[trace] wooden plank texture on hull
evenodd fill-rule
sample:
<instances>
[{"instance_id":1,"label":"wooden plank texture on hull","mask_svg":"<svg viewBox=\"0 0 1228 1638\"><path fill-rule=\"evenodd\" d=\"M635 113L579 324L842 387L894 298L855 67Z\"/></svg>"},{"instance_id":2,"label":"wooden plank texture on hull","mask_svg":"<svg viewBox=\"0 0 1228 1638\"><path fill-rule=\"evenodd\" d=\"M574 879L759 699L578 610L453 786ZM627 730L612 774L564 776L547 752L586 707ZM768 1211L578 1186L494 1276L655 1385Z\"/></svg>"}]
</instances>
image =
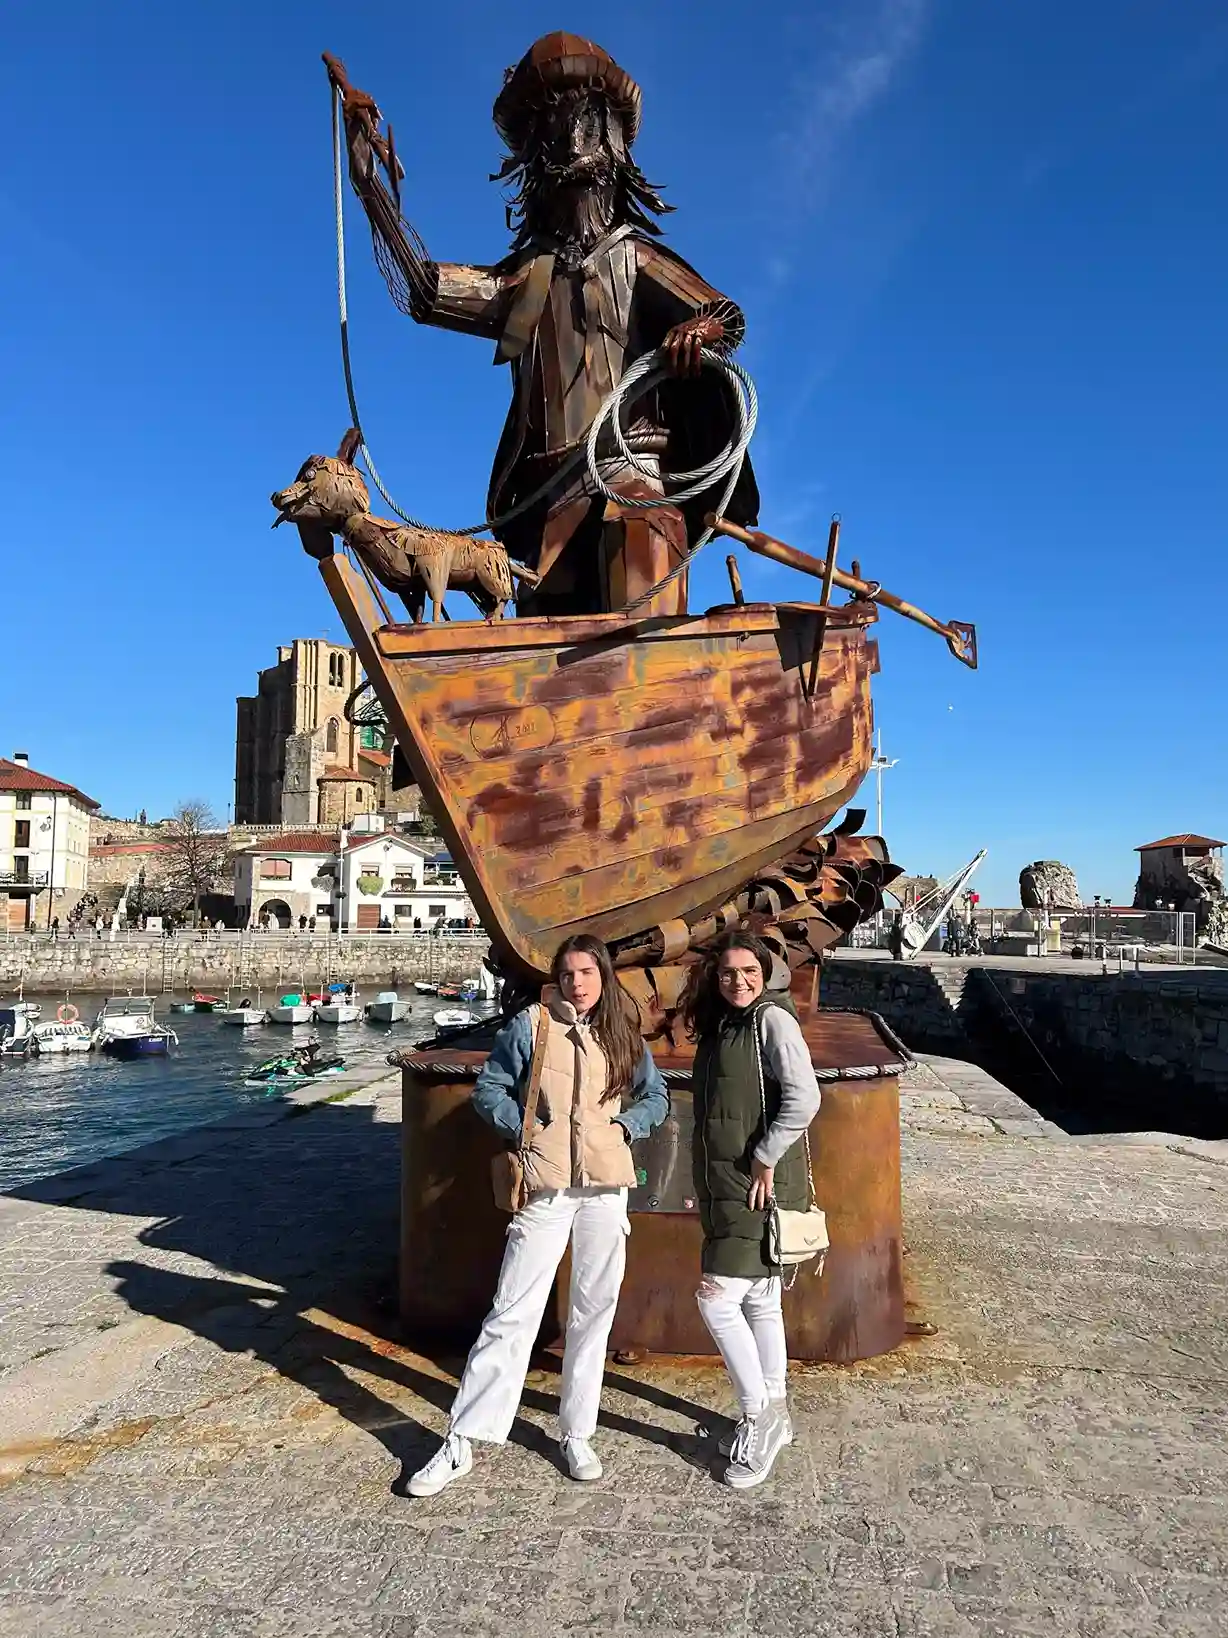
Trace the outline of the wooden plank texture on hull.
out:
<instances>
[{"instance_id":1,"label":"wooden plank texture on hull","mask_svg":"<svg viewBox=\"0 0 1228 1638\"><path fill-rule=\"evenodd\" d=\"M668 917L689 917L719 903L754 873L822 827L855 791L870 763L872 647L864 631L875 615L869 603L830 609L814 690L806 687L819 619L815 605L744 605L693 615L637 621L616 615L387 627L348 561L336 556L321 570L402 748L434 811L475 904L499 952L523 970L541 973L564 931L584 927L608 939L633 935Z\"/></svg>"}]
</instances>

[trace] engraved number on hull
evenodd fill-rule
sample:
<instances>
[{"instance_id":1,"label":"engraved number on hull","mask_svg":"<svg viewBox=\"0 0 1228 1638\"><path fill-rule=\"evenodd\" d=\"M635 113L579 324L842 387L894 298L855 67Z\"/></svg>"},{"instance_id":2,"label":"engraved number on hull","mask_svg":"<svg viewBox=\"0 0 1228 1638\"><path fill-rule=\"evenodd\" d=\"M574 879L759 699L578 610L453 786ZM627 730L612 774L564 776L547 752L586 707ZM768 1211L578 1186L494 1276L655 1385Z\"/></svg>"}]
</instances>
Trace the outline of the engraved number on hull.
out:
<instances>
[{"instance_id":1,"label":"engraved number on hull","mask_svg":"<svg viewBox=\"0 0 1228 1638\"><path fill-rule=\"evenodd\" d=\"M552 714L543 706L530 706L515 711L479 716L472 721L470 731L471 743L480 756L502 756L517 750L547 747L554 742L555 726Z\"/></svg>"}]
</instances>

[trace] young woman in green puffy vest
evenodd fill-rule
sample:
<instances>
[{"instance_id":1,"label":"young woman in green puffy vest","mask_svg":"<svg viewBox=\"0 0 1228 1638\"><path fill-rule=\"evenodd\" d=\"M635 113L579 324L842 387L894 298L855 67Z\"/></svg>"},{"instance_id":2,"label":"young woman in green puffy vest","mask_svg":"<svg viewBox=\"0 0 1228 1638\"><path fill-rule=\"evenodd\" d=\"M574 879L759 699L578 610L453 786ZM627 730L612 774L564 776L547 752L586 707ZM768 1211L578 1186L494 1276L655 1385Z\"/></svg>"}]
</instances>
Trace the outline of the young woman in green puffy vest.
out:
<instances>
[{"instance_id":1,"label":"young woman in green puffy vest","mask_svg":"<svg viewBox=\"0 0 1228 1638\"><path fill-rule=\"evenodd\" d=\"M804 1211L810 1202L806 1146L801 1141L819 1108L821 1095L808 1049L787 995L764 992L771 970L771 954L760 940L737 930L724 936L692 971L682 1015L697 1046L692 1077L694 1105L693 1170L703 1231L702 1278L697 1295L701 1315L730 1374L741 1415L734 1433L718 1447L729 1459L724 1481L736 1488L750 1488L765 1481L781 1448L794 1438L786 1397L787 1352L781 1304L782 1276L769 1259L767 1211L773 1201L783 1209Z\"/></svg>"}]
</instances>

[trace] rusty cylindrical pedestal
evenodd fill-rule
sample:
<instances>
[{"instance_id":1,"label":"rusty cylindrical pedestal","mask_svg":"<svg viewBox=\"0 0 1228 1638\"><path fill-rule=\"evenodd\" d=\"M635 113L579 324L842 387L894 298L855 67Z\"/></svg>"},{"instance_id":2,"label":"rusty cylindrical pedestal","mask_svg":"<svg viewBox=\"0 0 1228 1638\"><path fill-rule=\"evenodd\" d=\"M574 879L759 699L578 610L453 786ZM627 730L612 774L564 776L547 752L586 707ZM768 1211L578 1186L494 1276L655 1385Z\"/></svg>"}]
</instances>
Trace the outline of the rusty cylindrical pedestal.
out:
<instances>
[{"instance_id":1,"label":"rusty cylindrical pedestal","mask_svg":"<svg viewBox=\"0 0 1228 1638\"><path fill-rule=\"evenodd\" d=\"M846 1362L886 1352L901 1343L905 1324L902 1280L898 1078L908 1057L882 1021L868 1014L818 1012L803 1025L824 1093L810 1136L816 1195L827 1214L831 1247L820 1275L813 1264L802 1266L783 1302L791 1358ZM481 1054L456 1049L399 1054L403 1075L401 1314L409 1338L468 1344L477 1333L493 1296L509 1218L493 1206L489 1167L497 1143L467 1104ZM702 1233L692 1197L690 1048L654 1053L671 1092L671 1117L634 1152L641 1184L630 1196L631 1232L626 1276L610 1345L615 1348L698 1356L715 1352L695 1304ZM567 1261L559 1276L556 1308L544 1327L547 1337L559 1334L566 1307Z\"/></svg>"}]
</instances>

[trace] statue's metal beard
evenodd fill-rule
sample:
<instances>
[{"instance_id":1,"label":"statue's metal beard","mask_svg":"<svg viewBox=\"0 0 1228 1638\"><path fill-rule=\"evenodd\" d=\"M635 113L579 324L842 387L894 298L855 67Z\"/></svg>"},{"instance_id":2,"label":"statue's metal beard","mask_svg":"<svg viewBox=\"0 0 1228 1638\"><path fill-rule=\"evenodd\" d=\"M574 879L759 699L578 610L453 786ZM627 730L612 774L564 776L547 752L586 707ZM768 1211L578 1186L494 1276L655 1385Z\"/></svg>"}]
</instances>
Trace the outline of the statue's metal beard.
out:
<instances>
[{"instance_id":1,"label":"statue's metal beard","mask_svg":"<svg viewBox=\"0 0 1228 1638\"><path fill-rule=\"evenodd\" d=\"M662 231L654 218L672 210L623 149L621 126L616 116L606 115L606 134L592 152L563 162L554 158L553 132L541 128L521 152L508 157L495 179L510 181L515 189L507 208L508 227L514 229L513 250L543 237L586 249L617 227L627 225L655 237Z\"/></svg>"}]
</instances>

